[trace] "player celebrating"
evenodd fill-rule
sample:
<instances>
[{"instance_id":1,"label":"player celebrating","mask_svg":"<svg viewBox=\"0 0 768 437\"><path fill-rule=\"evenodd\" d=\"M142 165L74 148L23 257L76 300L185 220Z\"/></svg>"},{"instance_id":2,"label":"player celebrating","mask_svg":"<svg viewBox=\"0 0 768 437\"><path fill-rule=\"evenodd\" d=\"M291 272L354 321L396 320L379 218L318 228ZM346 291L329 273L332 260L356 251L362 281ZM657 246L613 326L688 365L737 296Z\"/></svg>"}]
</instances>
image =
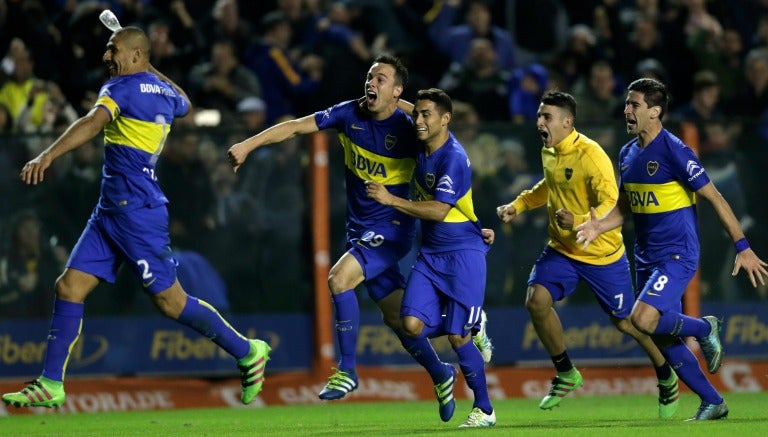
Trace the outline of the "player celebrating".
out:
<instances>
[{"instance_id":1,"label":"player celebrating","mask_svg":"<svg viewBox=\"0 0 768 437\"><path fill-rule=\"evenodd\" d=\"M25 183L35 185L43 181L45 172L56 158L87 143L103 129L105 142L103 178L99 201L71 255L65 270L55 283L56 296L42 375L19 392L3 394L4 403L16 406L58 407L65 402L64 379L70 352L81 332L85 298L101 281L114 282L119 266L127 262L161 312L209 338L235 358L242 375L242 403L249 404L261 390L270 347L262 340L248 340L233 328L208 303L186 294L176 278L176 262L171 253L168 226L167 199L160 189L155 173L155 164L161 152L173 119L185 115L190 109L189 101L183 90L149 64L150 44L147 35L137 27L126 27L113 32L102 58L112 78L102 86L95 105L88 114L73 123L53 144L23 167L20 176Z\"/></svg>"},{"instance_id":2,"label":"player celebrating","mask_svg":"<svg viewBox=\"0 0 768 437\"><path fill-rule=\"evenodd\" d=\"M524 211L546 205L549 212L549 243L535 264L528 282L526 305L538 336L551 358L557 371L550 390L540 403L541 409L550 409L558 405L563 397L583 384L583 378L571 362L566 350L562 325L553 306L554 302L566 298L575 291L579 280L584 280L590 287L601 306L619 330L633 337L644 350L653 363L659 383L659 417L670 418L676 410L679 398L677 377L669 364L650 338L633 327L629 317L634 301L634 289L620 227L601 236L598 242L587 250L582 250L576 241L575 225L588 221L590 204L603 214L615 206L618 194L613 167L609 158L601 146L574 129L577 105L571 94L556 91L545 93L541 100L537 116L537 128L543 141L542 156L545 177L531 189L523 192L511 203L497 207L497 213L502 221L508 222Z\"/></svg>"},{"instance_id":3,"label":"player celebrating","mask_svg":"<svg viewBox=\"0 0 768 437\"><path fill-rule=\"evenodd\" d=\"M599 220L595 210L591 209L591 220L578 226L578 239L585 247L602 233L617 228L632 213L636 232L635 253L636 284L640 293L631 314L631 321L637 329L651 336L680 378L702 400L699 409L689 420L710 420L727 418L729 411L725 401L704 375L695 356L682 338L692 336L699 341L709 372L714 374L719 369L722 357L722 347L719 336L720 322L716 317L693 318L682 313L681 300L687 285L697 270L700 248L695 201L700 196L710 202L724 228L735 243L737 254L733 271L734 276L743 268L748 274L753 287L765 283L766 265L751 249L731 208L710 180L704 168L692 150L662 126L662 119L667 109L668 95L664 84L654 79L642 78L629 84L624 110L627 132L637 136L621 148L619 162L621 177L619 186L621 193L616 207Z\"/></svg>"},{"instance_id":4,"label":"player celebrating","mask_svg":"<svg viewBox=\"0 0 768 437\"><path fill-rule=\"evenodd\" d=\"M472 180L470 162L464 149L448 129L452 111L452 100L441 90L432 88L418 91L413 113L416 135L425 144L417 158L414 179L415 201L409 201L407 197L391 194L383 184L373 181L367 183L367 195L382 204L421 220L422 240L419 254L408 281L403 298L401 312L404 331L411 337L424 339L445 334L458 357L460 367L467 383L474 394L473 409L461 427L486 427L495 425L496 417L488 395L483 358L471 341L472 328L480 319L484 298L486 275L486 254L493 239L493 230L482 230L473 208L471 184ZM444 364L450 375L450 384L436 385L435 390L440 402L440 414L443 421L449 420L454 412L455 404L452 396L454 367Z\"/></svg>"},{"instance_id":5,"label":"player celebrating","mask_svg":"<svg viewBox=\"0 0 768 437\"><path fill-rule=\"evenodd\" d=\"M354 288L364 282L368 293L382 311L384 322L394 330L409 353L429 370L438 359L427 339L413 339L401 333L399 313L405 281L397 262L409 252L415 233L415 219L405 214L379 204L366 195L365 181L375 180L382 183L399 196L407 197L409 185L415 165L416 141L410 116L396 106L408 78L408 71L398 58L382 54L371 65L365 81L365 99L345 101L325 110L298 119L282 122L230 147L228 157L235 171L243 164L249 153L259 147L283 141L296 135L312 133L324 129L336 129L344 151L347 200L347 251L330 270L328 282L335 311L337 338L341 355L337 368L318 396L323 400L341 399L359 386L356 368L356 353L360 312Z\"/></svg>"}]
</instances>

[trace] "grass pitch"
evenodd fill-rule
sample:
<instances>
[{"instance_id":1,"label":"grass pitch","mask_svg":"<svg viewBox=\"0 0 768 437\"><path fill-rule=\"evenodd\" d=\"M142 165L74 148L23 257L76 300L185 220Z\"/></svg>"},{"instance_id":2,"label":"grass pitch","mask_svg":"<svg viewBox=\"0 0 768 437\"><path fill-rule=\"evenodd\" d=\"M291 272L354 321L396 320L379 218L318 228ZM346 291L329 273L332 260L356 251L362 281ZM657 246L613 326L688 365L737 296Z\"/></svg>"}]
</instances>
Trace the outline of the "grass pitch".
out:
<instances>
[{"instance_id":1,"label":"grass pitch","mask_svg":"<svg viewBox=\"0 0 768 437\"><path fill-rule=\"evenodd\" d=\"M538 435L559 436L739 436L764 436L768 434L768 392L755 393L727 393L726 398L731 412L727 420L700 422L684 422L685 418L692 416L698 407L698 398L691 394L682 394L679 410L673 419L661 420L656 417L656 399L652 396L566 397L560 406L550 411L539 410L537 399L511 399L494 401L497 417L497 426L484 429L459 429L458 425L465 419L471 407L470 400L457 401L456 415L449 423L440 422L436 402L397 402L373 403L332 402L312 405L230 409L197 409L86 414L69 414L21 415L0 417L0 436L164 436L288 436L435 436L450 435L473 436L477 435L520 436Z\"/></svg>"}]
</instances>

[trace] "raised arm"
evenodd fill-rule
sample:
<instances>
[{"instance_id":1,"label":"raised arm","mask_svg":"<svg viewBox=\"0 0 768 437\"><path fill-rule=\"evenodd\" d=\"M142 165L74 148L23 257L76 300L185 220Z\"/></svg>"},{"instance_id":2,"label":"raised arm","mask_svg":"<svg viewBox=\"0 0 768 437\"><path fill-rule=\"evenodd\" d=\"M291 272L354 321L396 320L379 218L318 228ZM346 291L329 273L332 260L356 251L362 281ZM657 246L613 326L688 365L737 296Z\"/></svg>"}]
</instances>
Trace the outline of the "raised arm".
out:
<instances>
[{"instance_id":1,"label":"raised arm","mask_svg":"<svg viewBox=\"0 0 768 437\"><path fill-rule=\"evenodd\" d=\"M731 207L721 194L715 187L713 183L711 182L696 191L696 194L706 199L713 207L720 222L735 244L737 252L732 276L736 276L742 268L746 271L753 286L757 287L758 280L761 285L765 285L765 279L768 275L766 268L766 263L759 258L749 246L744 233Z\"/></svg>"},{"instance_id":2,"label":"raised arm","mask_svg":"<svg viewBox=\"0 0 768 437\"><path fill-rule=\"evenodd\" d=\"M230 147L227 154L229 161L235 173L244 162L247 157L252 151L261 146L281 142L294 136L316 132L319 130L313 114L300 118L286 121L273 126L241 142L235 144Z\"/></svg>"},{"instance_id":3,"label":"raised arm","mask_svg":"<svg viewBox=\"0 0 768 437\"><path fill-rule=\"evenodd\" d=\"M43 180L45 171L55 159L81 146L93 138L102 131L105 125L111 121L109 113L101 107L93 107L89 113L75 121L66 131L47 148L36 157L25 164L20 173L20 178L27 184L35 185Z\"/></svg>"}]
</instances>

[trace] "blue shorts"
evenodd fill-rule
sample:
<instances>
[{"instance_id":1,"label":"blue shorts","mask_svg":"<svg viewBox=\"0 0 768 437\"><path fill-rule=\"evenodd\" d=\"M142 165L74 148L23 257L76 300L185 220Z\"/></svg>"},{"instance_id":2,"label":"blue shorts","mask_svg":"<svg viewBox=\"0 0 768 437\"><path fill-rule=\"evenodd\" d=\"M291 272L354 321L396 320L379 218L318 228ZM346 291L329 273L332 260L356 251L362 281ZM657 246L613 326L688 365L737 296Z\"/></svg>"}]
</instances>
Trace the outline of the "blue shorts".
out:
<instances>
[{"instance_id":1,"label":"blue shorts","mask_svg":"<svg viewBox=\"0 0 768 437\"><path fill-rule=\"evenodd\" d=\"M176 261L172 255L168 226L169 218L167 209L165 205L154 208L142 208L119 214L104 214L95 209L74 248L67 263L67 267L88 273L110 283L114 283L119 268L125 261L139 279L146 291L155 294L170 288L176 280Z\"/></svg>"},{"instance_id":2,"label":"blue shorts","mask_svg":"<svg viewBox=\"0 0 768 437\"><path fill-rule=\"evenodd\" d=\"M654 307L662 313L670 311L675 312L682 312L682 298L688 284L695 274L697 265L695 261L670 258L667 262L645 265L638 264L635 269L638 288L642 287L638 299Z\"/></svg>"},{"instance_id":3,"label":"blue shorts","mask_svg":"<svg viewBox=\"0 0 768 437\"><path fill-rule=\"evenodd\" d=\"M625 253L615 262L605 265L594 265L574 260L547 246L537 260L528 280L528 285L538 284L544 286L552 296L553 301L559 301L569 296L576 290L579 280L584 280L593 292L604 312L616 318L621 319L627 318L630 314L635 301L635 297L629 263Z\"/></svg>"},{"instance_id":4,"label":"blue shorts","mask_svg":"<svg viewBox=\"0 0 768 437\"><path fill-rule=\"evenodd\" d=\"M358 231L347 229L347 250L361 265L365 279L364 283L369 295L374 302L378 302L396 290L405 288L405 279L398 264L399 260L408 254L412 246L415 231L413 227L405 228L389 223L384 223Z\"/></svg>"},{"instance_id":5,"label":"blue shorts","mask_svg":"<svg viewBox=\"0 0 768 437\"><path fill-rule=\"evenodd\" d=\"M486 255L484 251L467 250L433 254L419 254L408 281L401 307L401 316L414 316L432 328L442 326L443 333L466 336L479 320L484 300L486 280Z\"/></svg>"}]
</instances>

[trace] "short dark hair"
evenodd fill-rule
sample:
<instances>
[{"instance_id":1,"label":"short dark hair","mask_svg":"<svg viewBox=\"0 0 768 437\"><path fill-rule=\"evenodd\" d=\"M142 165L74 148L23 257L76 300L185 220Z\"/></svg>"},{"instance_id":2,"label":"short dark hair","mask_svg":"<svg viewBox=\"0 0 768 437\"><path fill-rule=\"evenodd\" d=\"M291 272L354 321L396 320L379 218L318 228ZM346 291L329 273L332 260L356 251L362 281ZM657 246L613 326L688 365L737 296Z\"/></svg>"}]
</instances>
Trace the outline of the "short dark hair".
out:
<instances>
[{"instance_id":1,"label":"short dark hair","mask_svg":"<svg viewBox=\"0 0 768 437\"><path fill-rule=\"evenodd\" d=\"M661 81L651 78L641 78L634 81L628 86L627 90L643 93L645 101L648 107L658 106L662 109L659 115L659 120L662 120L667 110L669 99L668 93L666 87Z\"/></svg>"},{"instance_id":2,"label":"short dark hair","mask_svg":"<svg viewBox=\"0 0 768 437\"><path fill-rule=\"evenodd\" d=\"M547 91L541 98L541 104L554 106L567 110L575 119L577 112L576 113L577 104L575 98L570 94L560 91Z\"/></svg>"},{"instance_id":3,"label":"short dark hair","mask_svg":"<svg viewBox=\"0 0 768 437\"><path fill-rule=\"evenodd\" d=\"M395 69L395 78L396 84L406 87L409 77L408 70L399 58L393 55L387 54L381 54L375 58L374 63L382 63L390 65Z\"/></svg>"},{"instance_id":4,"label":"short dark hair","mask_svg":"<svg viewBox=\"0 0 768 437\"><path fill-rule=\"evenodd\" d=\"M446 92L438 88L430 88L428 89L423 89L418 91L416 97L416 101L421 100L429 100L435 103L436 106L441 115L447 113L452 113L453 109L453 104L451 99Z\"/></svg>"}]
</instances>

